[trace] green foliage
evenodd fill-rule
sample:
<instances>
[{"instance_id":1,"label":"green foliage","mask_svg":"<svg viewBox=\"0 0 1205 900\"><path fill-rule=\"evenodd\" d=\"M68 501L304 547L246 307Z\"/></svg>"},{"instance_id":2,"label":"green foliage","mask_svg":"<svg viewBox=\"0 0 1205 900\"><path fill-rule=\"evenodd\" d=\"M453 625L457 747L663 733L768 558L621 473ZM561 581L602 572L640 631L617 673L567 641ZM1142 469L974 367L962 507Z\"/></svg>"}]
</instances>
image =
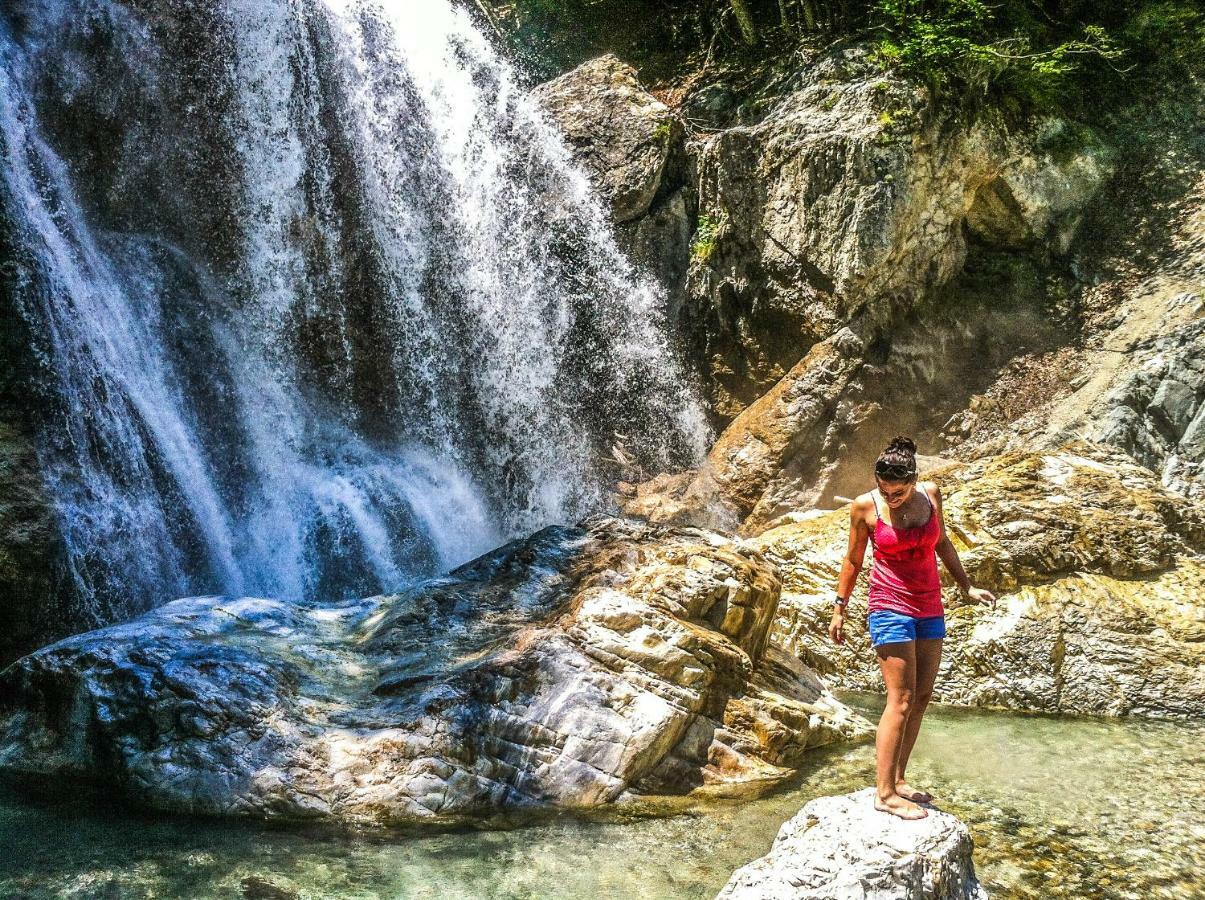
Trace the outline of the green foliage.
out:
<instances>
[{"instance_id":1,"label":"green foliage","mask_svg":"<svg viewBox=\"0 0 1205 900\"><path fill-rule=\"evenodd\" d=\"M662 120L657 124L653 130L653 137L659 141L665 141L669 139L672 131L672 127L669 120Z\"/></svg>"},{"instance_id":2,"label":"green foliage","mask_svg":"<svg viewBox=\"0 0 1205 900\"><path fill-rule=\"evenodd\" d=\"M726 213L720 213L718 217L714 217L704 212L699 217L695 234L691 246L691 254L692 262L699 263L705 262L714 251L721 231L728 221Z\"/></svg>"},{"instance_id":3,"label":"green foliage","mask_svg":"<svg viewBox=\"0 0 1205 900\"><path fill-rule=\"evenodd\" d=\"M1071 78L1088 61L1117 62L1126 52L1104 26L1096 23L1066 24L1043 14L1042 5L1034 0L1005 0L991 5L981 0L875 0L874 11L878 26L886 34L879 39L876 50L880 62L926 83L935 94L956 91L984 95L994 90L1018 97L1029 106L1047 106L1057 103L1071 88Z\"/></svg>"}]
</instances>

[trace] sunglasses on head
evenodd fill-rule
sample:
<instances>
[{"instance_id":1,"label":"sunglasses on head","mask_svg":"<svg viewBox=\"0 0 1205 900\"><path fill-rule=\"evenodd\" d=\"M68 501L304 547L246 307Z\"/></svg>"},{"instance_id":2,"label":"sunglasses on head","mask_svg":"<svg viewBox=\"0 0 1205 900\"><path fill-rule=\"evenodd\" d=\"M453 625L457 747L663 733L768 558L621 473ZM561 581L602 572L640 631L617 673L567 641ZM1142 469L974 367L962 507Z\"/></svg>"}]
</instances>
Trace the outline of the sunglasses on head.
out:
<instances>
[{"instance_id":1,"label":"sunglasses on head","mask_svg":"<svg viewBox=\"0 0 1205 900\"><path fill-rule=\"evenodd\" d=\"M875 470L875 474L880 477L890 480L901 481L909 479L916 475L916 469L905 464L893 463L883 460L876 462Z\"/></svg>"}]
</instances>

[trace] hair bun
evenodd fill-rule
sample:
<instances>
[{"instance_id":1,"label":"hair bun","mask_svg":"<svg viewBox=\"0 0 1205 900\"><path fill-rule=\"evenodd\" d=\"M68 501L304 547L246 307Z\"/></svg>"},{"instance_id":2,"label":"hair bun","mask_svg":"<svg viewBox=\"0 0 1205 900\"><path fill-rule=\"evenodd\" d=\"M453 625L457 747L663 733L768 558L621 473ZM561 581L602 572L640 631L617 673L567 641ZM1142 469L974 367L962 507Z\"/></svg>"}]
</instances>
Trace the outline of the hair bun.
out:
<instances>
[{"instance_id":1,"label":"hair bun","mask_svg":"<svg viewBox=\"0 0 1205 900\"><path fill-rule=\"evenodd\" d=\"M884 452L885 454L892 453L904 453L914 456L917 451L917 444L910 438L899 434L890 441Z\"/></svg>"}]
</instances>

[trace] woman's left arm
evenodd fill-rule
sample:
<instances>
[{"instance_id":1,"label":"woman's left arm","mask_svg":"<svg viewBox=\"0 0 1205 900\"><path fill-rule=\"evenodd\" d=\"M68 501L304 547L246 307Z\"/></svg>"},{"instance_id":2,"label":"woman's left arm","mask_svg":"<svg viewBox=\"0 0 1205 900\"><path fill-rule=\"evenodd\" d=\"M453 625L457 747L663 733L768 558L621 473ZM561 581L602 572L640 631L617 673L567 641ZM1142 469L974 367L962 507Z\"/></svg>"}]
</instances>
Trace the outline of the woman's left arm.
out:
<instances>
[{"instance_id":1,"label":"woman's left arm","mask_svg":"<svg viewBox=\"0 0 1205 900\"><path fill-rule=\"evenodd\" d=\"M956 549L946 532L940 488L935 483L929 482L925 492L933 503L940 529L940 537L936 549L937 555L944 564L964 596L980 604L996 606L996 597L989 591L973 586L961 563Z\"/></svg>"}]
</instances>

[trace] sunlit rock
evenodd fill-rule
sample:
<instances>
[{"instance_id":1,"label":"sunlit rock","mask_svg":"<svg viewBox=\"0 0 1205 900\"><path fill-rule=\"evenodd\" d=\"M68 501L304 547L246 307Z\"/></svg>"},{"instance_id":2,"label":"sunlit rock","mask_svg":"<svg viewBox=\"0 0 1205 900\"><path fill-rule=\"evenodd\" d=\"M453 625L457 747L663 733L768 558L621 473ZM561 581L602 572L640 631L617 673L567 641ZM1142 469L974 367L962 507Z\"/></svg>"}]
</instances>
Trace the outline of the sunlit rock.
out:
<instances>
[{"instance_id":1,"label":"sunlit rock","mask_svg":"<svg viewBox=\"0 0 1205 900\"><path fill-rule=\"evenodd\" d=\"M952 815L933 808L925 819L909 821L873 809L874 788L868 788L851 794L814 799L783 826L768 854L736 871L716 900L893 900L912 897L916 900L979 900L988 896L977 881L972 858L973 843L967 826Z\"/></svg>"},{"instance_id":2,"label":"sunlit rock","mask_svg":"<svg viewBox=\"0 0 1205 900\"><path fill-rule=\"evenodd\" d=\"M1115 449L1081 442L1050 453L1004 455L935 470L930 475L944 490L947 528L974 583L1000 595L998 609L959 605L957 592L945 574L948 634L934 696L942 702L1105 715L1205 716L1205 567L1197 556L1205 546L1205 506L1167 491L1152 474ZM848 509L819 514L789 516L753 541L783 571L784 591L771 636L838 686L881 690L881 676L865 630L865 574L851 606L845 646L839 648L827 638L832 593L847 544Z\"/></svg>"},{"instance_id":3,"label":"sunlit rock","mask_svg":"<svg viewBox=\"0 0 1205 900\"><path fill-rule=\"evenodd\" d=\"M646 214L658 194L668 165L682 154L684 131L680 119L641 85L634 69L610 54L590 61L536 89L535 96L559 126L577 161L609 206L615 223L627 222Z\"/></svg>"},{"instance_id":4,"label":"sunlit rock","mask_svg":"<svg viewBox=\"0 0 1205 900\"><path fill-rule=\"evenodd\" d=\"M716 411L729 419L789 371L813 343L828 337L862 313L877 321L892 321L959 274L966 258L968 229L982 243L1007 248L1046 240L1050 251L1065 252L1088 205L1112 172L1111 157L1094 136L1054 141L1069 127L1048 121L1041 128L1014 130L987 114L972 122L956 121L930 106L923 90L880 69L864 48L847 47L816 59L798 77L800 87L779 97L761 121L702 136L694 147L700 222L715 231L707 241L697 241L688 284L689 303L701 331Z\"/></svg>"},{"instance_id":5,"label":"sunlit rock","mask_svg":"<svg viewBox=\"0 0 1205 900\"><path fill-rule=\"evenodd\" d=\"M775 515L781 502L777 488L789 483L794 470L812 463L821 448L842 393L863 364L864 343L851 331L845 328L832 337L815 345L787 376L743 412L719 437L698 472L688 475L664 476L636 487L634 494L624 502L625 512L654 521L718 526L733 530L751 528Z\"/></svg>"},{"instance_id":6,"label":"sunlit rock","mask_svg":"<svg viewBox=\"0 0 1205 900\"><path fill-rule=\"evenodd\" d=\"M867 733L867 723L833 698L815 674L767 642L781 584L776 571L759 553L710 532L656 529L604 519L585 529L550 528L396 595L333 605L260 599L192 598L171 603L135 621L63 641L15 663L0 678L0 766L12 776L84 777L156 808L211 814L385 823L456 820L503 810L595 806L647 794L745 790L782 779L811 747Z\"/></svg>"}]
</instances>

